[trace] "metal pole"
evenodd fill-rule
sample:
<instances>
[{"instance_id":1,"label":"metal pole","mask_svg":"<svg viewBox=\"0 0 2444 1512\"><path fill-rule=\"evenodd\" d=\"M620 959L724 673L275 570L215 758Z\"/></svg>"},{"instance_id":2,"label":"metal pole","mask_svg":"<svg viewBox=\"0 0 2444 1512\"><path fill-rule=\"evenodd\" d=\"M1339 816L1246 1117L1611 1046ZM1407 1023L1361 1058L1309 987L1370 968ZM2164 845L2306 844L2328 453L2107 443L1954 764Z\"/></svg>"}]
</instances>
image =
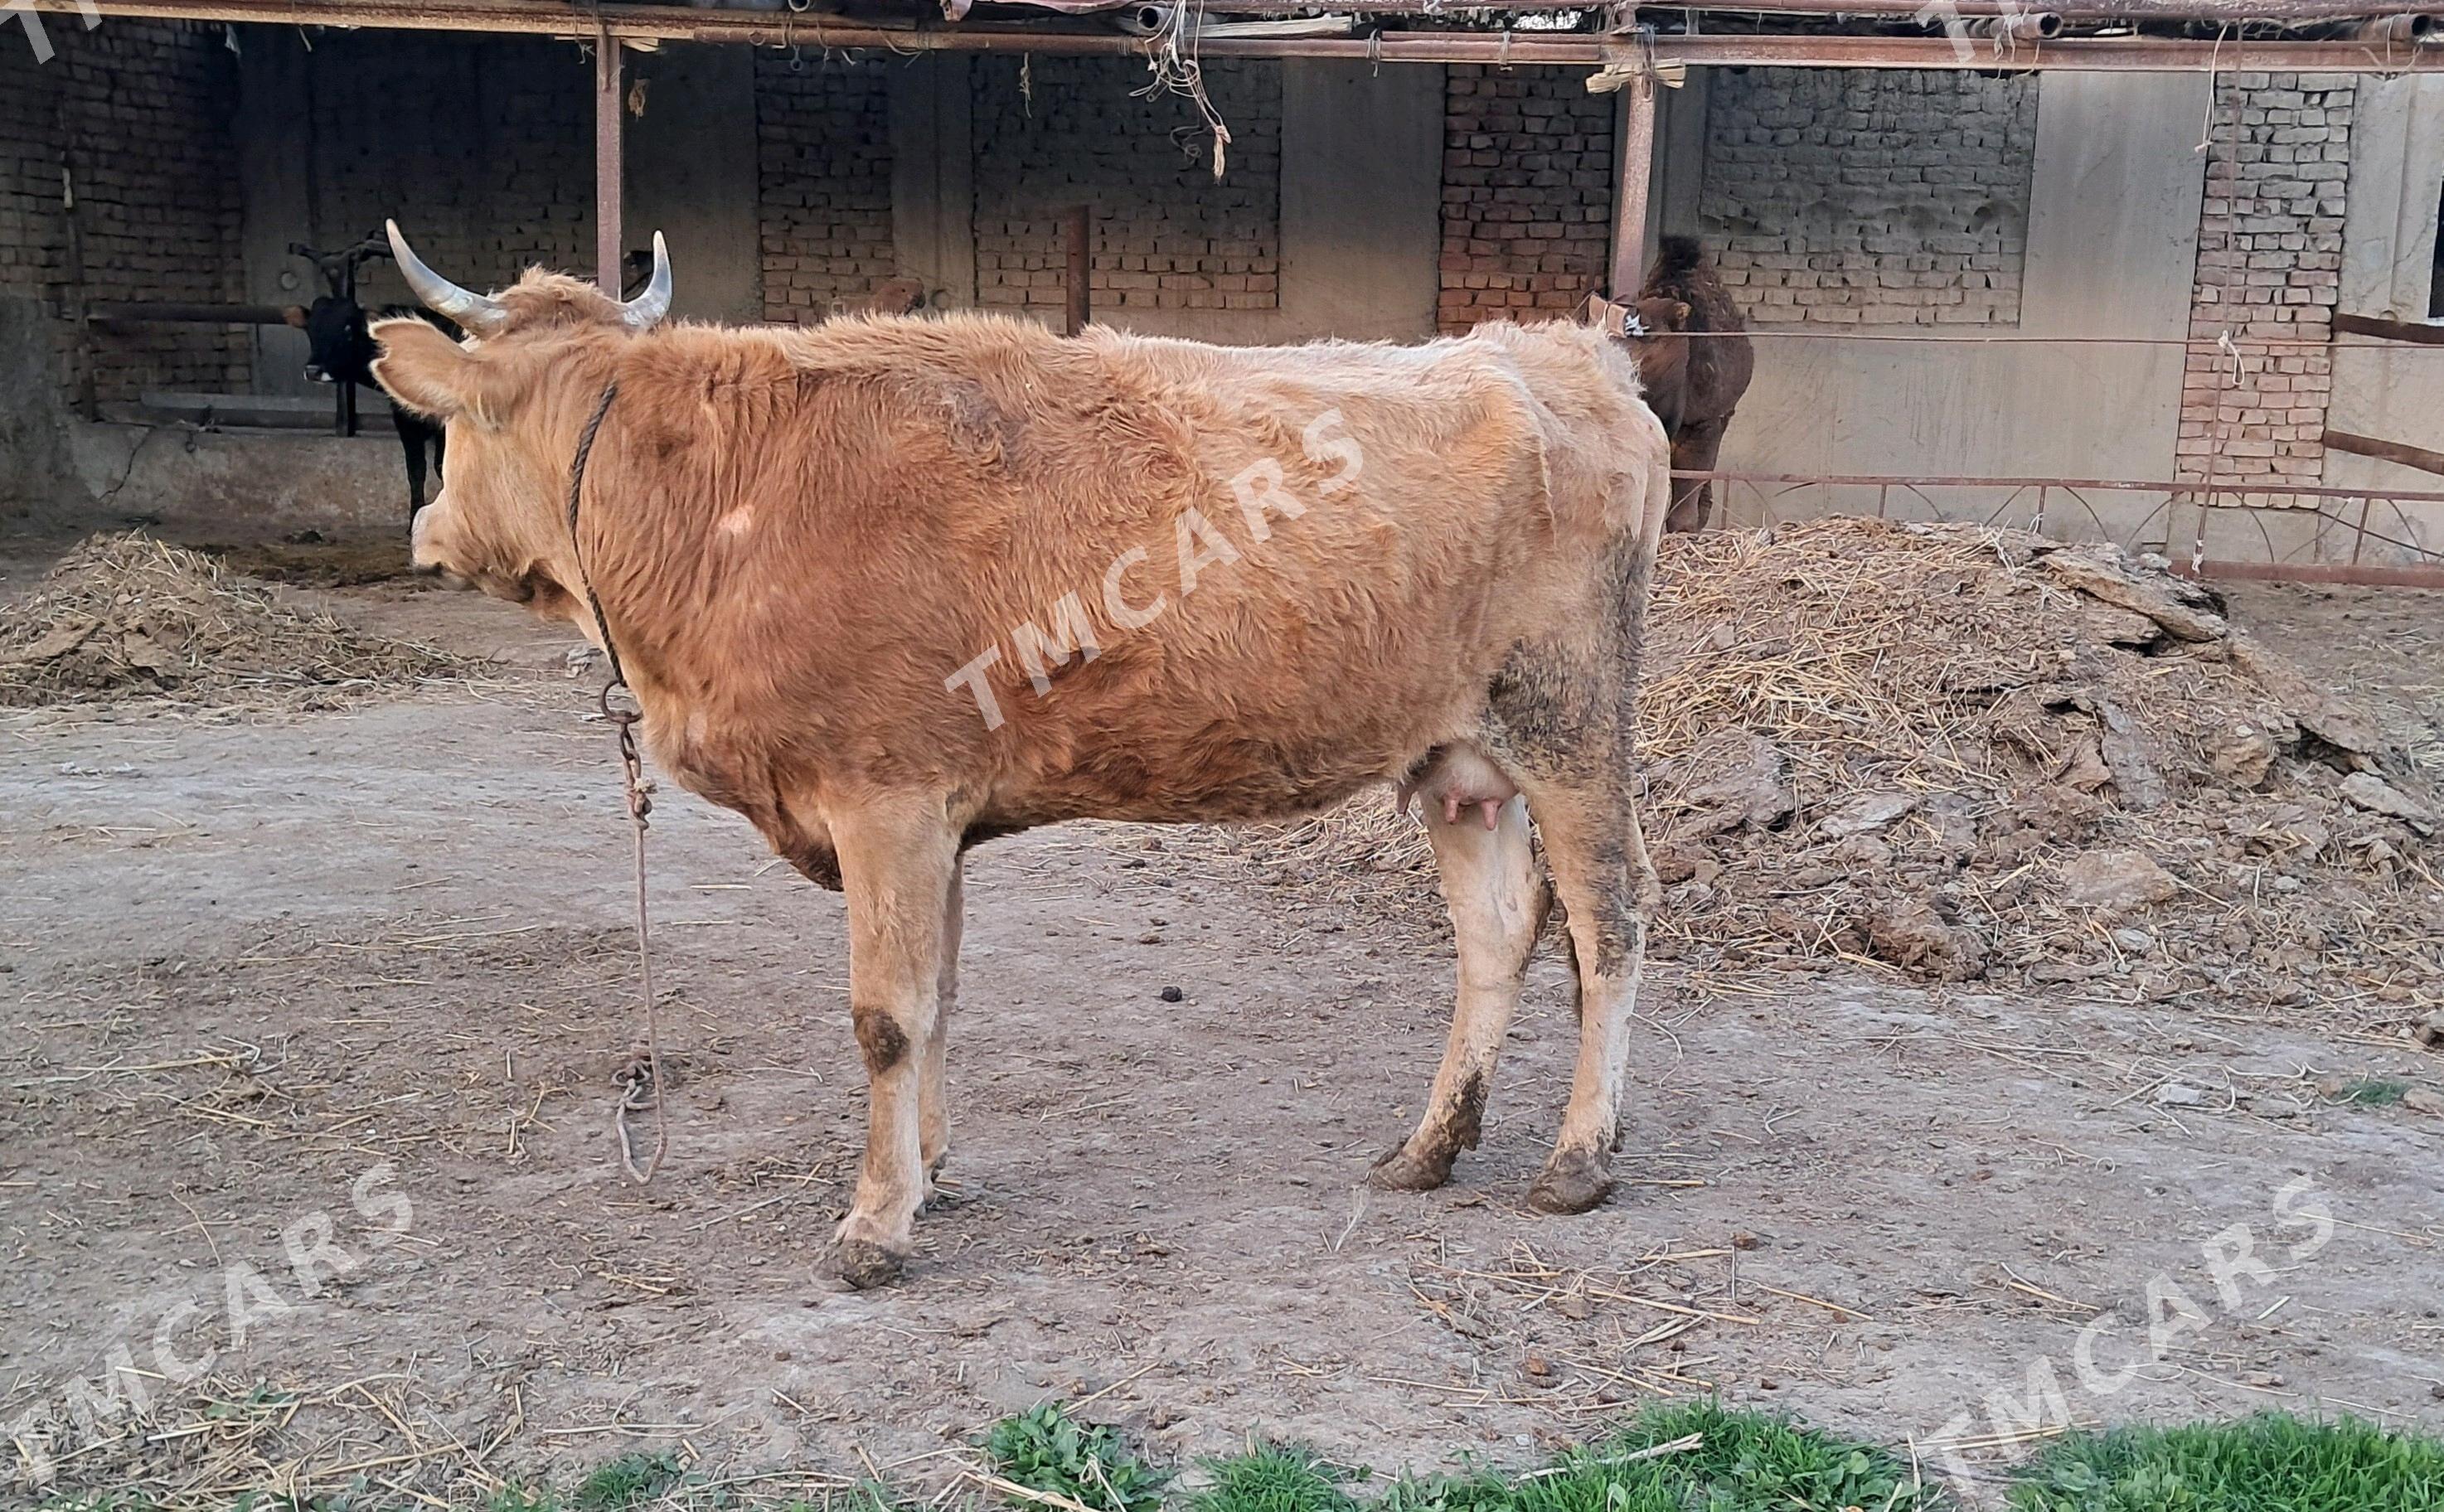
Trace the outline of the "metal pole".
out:
<instances>
[{"instance_id":1,"label":"metal pole","mask_svg":"<svg viewBox=\"0 0 2444 1512\"><path fill-rule=\"evenodd\" d=\"M1614 300L1631 300L1641 287L1646 260L1645 235L1651 185L1656 130L1657 93L1653 73L1641 70L1634 84L1621 91L1621 112L1617 132L1617 179L1609 293Z\"/></svg>"},{"instance_id":2,"label":"metal pole","mask_svg":"<svg viewBox=\"0 0 2444 1512\"><path fill-rule=\"evenodd\" d=\"M1074 337L1083 330L1090 319L1090 285L1091 275L1089 207L1082 204L1068 209L1064 215L1066 275L1065 333Z\"/></svg>"},{"instance_id":3,"label":"metal pole","mask_svg":"<svg viewBox=\"0 0 2444 1512\"><path fill-rule=\"evenodd\" d=\"M606 32L598 36L596 44L595 115L597 253L599 286L615 301L623 293L623 120L621 46Z\"/></svg>"},{"instance_id":4,"label":"metal pole","mask_svg":"<svg viewBox=\"0 0 2444 1512\"><path fill-rule=\"evenodd\" d=\"M64 151L61 165L62 205L66 230L65 266L69 313L75 323L75 402L80 416L90 423L99 419L96 358L83 253L83 222L73 168Z\"/></svg>"},{"instance_id":5,"label":"metal pole","mask_svg":"<svg viewBox=\"0 0 2444 1512\"><path fill-rule=\"evenodd\" d=\"M343 378L336 385L334 427L336 434L343 438L358 435L359 420L357 384ZM342 277L342 296L350 305L357 303L357 262L352 259L343 262Z\"/></svg>"}]
</instances>

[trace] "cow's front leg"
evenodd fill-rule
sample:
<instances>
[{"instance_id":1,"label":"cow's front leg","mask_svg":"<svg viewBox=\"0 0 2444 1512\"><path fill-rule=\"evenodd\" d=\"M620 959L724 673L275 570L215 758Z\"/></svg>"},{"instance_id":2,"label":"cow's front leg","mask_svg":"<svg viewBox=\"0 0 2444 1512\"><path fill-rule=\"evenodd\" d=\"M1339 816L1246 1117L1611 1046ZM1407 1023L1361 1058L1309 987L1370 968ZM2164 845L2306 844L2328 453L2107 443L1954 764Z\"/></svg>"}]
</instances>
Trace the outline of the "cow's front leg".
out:
<instances>
[{"instance_id":1,"label":"cow's front leg","mask_svg":"<svg viewBox=\"0 0 2444 1512\"><path fill-rule=\"evenodd\" d=\"M395 427L402 447L409 486L410 505L408 518L412 528L415 517L426 505L427 466L424 446L424 425L401 411L394 410Z\"/></svg>"},{"instance_id":2,"label":"cow's front leg","mask_svg":"<svg viewBox=\"0 0 2444 1512\"><path fill-rule=\"evenodd\" d=\"M912 1249L912 1222L926 1194L920 1112L924 1062L935 1029L945 954L944 921L957 869L957 835L938 799L914 798L876 802L831 818L849 920L851 1014L869 1080L869 1135L851 1208L838 1229L832 1262L841 1279L861 1289L895 1281Z\"/></svg>"}]
</instances>

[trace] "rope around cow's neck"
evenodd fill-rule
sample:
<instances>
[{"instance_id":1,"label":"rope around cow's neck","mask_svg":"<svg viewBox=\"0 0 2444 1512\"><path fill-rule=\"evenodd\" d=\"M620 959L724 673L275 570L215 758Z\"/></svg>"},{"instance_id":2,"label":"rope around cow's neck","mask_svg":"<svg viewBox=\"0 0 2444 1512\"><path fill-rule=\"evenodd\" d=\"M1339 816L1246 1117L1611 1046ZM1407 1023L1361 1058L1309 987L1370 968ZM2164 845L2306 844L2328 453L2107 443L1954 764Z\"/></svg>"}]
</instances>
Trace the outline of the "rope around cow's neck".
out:
<instances>
[{"instance_id":1,"label":"rope around cow's neck","mask_svg":"<svg viewBox=\"0 0 2444 1512\"><path fill-rule=\"evenodd\" d=\"M634 841L634 902L641 992L647 1027L646 1072L641 1081L623 1073L626 1088L614 1112L623 1173L640 1186L653 1178L667 1153L668 1138L658 1051L657 1013L652 977L644 848L652 804L634 731L642 715L640 707L612 705L614 691L632 691L609 631L604 611L583 562L578 527L583 480L595 441L619 391L616 379L607 384L583 431L573 458L566 502L566 522L579 580L607 661L609 676L598 698L602 716L615 729ZM627 1116L642 1107L637 1094L649 1086L655 1125L654 1147L641 1169L637 1162Z\"/></svg>"}]
</instances>

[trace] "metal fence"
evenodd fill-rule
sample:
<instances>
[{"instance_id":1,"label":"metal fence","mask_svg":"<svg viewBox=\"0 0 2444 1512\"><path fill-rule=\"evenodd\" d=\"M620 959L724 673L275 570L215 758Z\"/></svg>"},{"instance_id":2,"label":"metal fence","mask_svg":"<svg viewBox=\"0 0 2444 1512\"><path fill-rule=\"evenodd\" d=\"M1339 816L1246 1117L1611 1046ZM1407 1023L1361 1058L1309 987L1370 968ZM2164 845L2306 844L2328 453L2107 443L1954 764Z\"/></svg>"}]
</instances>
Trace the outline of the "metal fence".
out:
<instances>
[{"instance_id":1,"label":"metal fence","mask_svg":"<svg viewBox=\"0 0 2444 1512\"><path fill-rule=\"evenodd\" d=\"M2199 576L2444 589L2444 548L2424 540L2415 506L2444 507L2444 491L2364 489L2084 478L1767 473L1721 470L1675 472L1676 478L1713 483L1716 523L1752 528L1830 514L2009 526L2060 537L2110 540L2131 551L2160 550L2180 569Z\"/></svg>"}]
</instances>

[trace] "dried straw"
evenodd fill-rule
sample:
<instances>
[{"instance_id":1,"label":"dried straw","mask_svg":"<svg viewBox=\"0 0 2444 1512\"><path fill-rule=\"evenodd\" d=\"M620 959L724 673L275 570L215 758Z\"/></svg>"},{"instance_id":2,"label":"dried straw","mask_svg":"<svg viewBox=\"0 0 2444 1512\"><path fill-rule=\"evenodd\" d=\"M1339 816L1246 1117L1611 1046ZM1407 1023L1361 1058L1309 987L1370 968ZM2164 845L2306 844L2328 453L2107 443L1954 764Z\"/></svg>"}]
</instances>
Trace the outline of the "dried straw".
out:
<instances>
[{"instance_id":1,"label":"dried straw","mask_svg":"<svg viewBox=\"0 0 2444 1512\"><path fill-rule=\"evenodd\" d=\"M92 536L63 558L30 595L0 610L0 707L26 707L153 697L220 707L330 708L436 680L464 678L486 664L435 647L376 636L284 599L264 584L231 573L213 558L131 532Z\"/></svg>"}]
</instances>

